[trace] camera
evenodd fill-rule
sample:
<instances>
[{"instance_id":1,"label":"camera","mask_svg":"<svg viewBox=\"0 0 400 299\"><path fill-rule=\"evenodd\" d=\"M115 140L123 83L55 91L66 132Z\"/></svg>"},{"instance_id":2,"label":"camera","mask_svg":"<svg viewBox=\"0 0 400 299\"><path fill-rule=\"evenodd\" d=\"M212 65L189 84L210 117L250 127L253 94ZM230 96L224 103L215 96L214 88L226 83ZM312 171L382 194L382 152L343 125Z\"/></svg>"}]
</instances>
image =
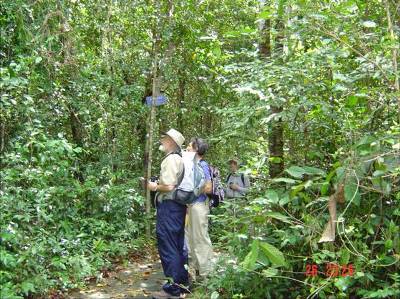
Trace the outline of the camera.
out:
<instances>
[{"instance_id":1,"label":"camera","mask_svg":"<svg viewBox=\"0 0 400 299\"><path fill-rule=\"evenodd\" d=\"M142 188L145 189L147 184L146 179L144 177L140 177L139 180ZM159 176L151 176L149 180L149 182L158 182L159 178ZM150 191L150 192L154 198L155 195L155 192L154 191Z\"/></svg>"},{"instance_id":2,"label":"camera","mask_svg":"<svg viewBox=\"0 0 400 299\"><path fill-rule=\"evenodd\" d=\"M150 191L150 195L152 207L155 208L156 206L156 193L158 192L154 191ZM149 180L151 182L158 182L159 180L159 176L151 176Z\"/></svg>"},{"instance_id":3,"label":"camera","mask_svg":"<svg viewBox=\"0 0 400 299\"><path fill-rule=\"evenodd\" d=\"M149 180L151 182L158 182L159 178L159 176L151 176Z\"/></svg>"}]
</instances>

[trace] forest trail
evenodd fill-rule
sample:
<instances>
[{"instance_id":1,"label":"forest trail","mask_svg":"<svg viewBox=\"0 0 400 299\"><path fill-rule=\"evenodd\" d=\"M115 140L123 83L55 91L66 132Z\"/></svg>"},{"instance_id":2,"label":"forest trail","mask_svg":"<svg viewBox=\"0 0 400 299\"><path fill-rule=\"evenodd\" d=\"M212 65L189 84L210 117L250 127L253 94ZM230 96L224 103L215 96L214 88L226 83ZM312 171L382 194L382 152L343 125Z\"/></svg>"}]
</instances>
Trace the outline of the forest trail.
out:
<instances>
[{"instance_id":1,"label":"forest trail","mask_svg":"<svg viewBox=\"0 0 400 299\"><path fill-rule=\"evenodd\" d=\"M119 266L113 271L108 273L107 277L98 282L94 282L88 285L85 289L77 290L69 293L65 298L76 299L101 299L124 298L134 299L151 298L152 292L159 291L165 279L160 262L156 257L149 258L139 261L131 261L125 266Z\"/></svg>"},{"instance_id":2,"label":"forest trail","mask_svg":"<svg viewBox=\"0 0 400 299\"><path fill-rule=\"evenodd\" d=\"M131 256L127 264L117 266L102 276L101 280L96 281L94 277L84 288L72 290L61 298L68 299L119 299L123 298L128 299L141 299L152 298L152 293L161 290L162 286L166 281L158 255L156 251L152 251L148 256L143 257ZM214 253L213 263L215 264L222 258L223 254L217 250ZM191 294L186 294L185 298L192 298Z\"/></svg>"}]
</instances>

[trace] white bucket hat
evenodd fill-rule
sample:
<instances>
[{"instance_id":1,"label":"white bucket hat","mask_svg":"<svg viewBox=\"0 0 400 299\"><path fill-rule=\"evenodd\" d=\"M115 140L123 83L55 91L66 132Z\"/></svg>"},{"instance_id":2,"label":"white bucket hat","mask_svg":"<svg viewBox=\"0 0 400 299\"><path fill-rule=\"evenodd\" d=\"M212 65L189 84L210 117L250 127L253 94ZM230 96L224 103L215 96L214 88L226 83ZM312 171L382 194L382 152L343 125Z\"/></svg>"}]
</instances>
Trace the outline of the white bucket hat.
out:
<instances>
[{"instance_id":1,"label":"white bucket hat","mask_svg":"<svg viewBox=\"0 0 400 299\"><path fill-rule=\"evenodd\" d=\"M179 147L181 147L183 144L185 140L182 134L178 131L172 128L163 135L165 135L169 136L178 146Z\"/></svg>"}]
</instances>

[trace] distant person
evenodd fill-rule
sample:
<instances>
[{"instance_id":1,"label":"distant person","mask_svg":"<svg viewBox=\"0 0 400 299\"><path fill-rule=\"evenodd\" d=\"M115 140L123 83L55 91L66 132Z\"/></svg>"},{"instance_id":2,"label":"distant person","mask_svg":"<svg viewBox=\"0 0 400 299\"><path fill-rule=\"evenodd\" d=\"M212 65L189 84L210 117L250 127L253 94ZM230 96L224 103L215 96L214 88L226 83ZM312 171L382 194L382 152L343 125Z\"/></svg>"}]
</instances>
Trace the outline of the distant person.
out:
<instances>
[{"instance_id":1,"label":"distant person","mask_svg":"<svg viewBox=\"0 0 400 299\"><path fill-rule=\"evenodd\" d=\"M231 198L243 198L246 194L250 186L250 182L248 177L243 173L239 172L239 163L237 159L230 159L229 162L230 173L228 175L226 181L225 196L228 200Z\"/></svg>"},{"instance_id":2,"label":"distant person","mask_svg":"<svg viewBox=\"0 0 400 299\"><path fill-rule=\"evenodd\" d=\"M196 280L202 280L208 275L211 270L212 266L213 250L208 231L208 226L210 210L209 201L207 194L210 194L212 190L211 173L208 163L203 159L208 149L208 145L202 138L192 138L187 148L187 151L192 152L196 152L196 157L203 169L205 177L205 183L203 193L196 199L194 203L188 206L188 214L187 235L188 247L192 262L189 266L194 268L196 276Z\"/></svg>"},{"instance_id":3,"label":"distant person","mask_svg":"<svg viewBox=\"0 0 400 299\"><path fill-rule=\"evenodd\" d=\"M156 224L157 245L164 273L167 278L173 280L163 284L162 291L152 294L153 298L178 298L185 292L185 288L179 287L188 285L188 273L185 267L186 259L184 253L184 227L186 211L187 207L172 200L172 193L175 188L182 180L184 173L184 166L181 154L181 147L184 141L184 138L181 133L174 129L170 129L161 139L160 150L166 154L161 164L161 169L159 179L159 183L155 182L148 182L147 188L152 191L156 191L156 205L157 209Z\"/></svg>"}]
</instances>

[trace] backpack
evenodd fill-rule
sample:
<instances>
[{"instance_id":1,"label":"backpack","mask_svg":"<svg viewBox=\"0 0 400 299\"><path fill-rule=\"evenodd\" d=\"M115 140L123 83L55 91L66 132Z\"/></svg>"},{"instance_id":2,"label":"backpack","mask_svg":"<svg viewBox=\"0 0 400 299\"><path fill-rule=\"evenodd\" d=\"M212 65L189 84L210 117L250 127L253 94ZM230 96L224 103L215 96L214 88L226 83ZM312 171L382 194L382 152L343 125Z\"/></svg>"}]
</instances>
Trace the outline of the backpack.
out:
<instances>
[{"instance_id":1,"label":"backpack","mask_svg":"<svg viewBox=\"0 0 400 299\"><path fill-rule=\"evenodd\" d=\"M220 172L218 168L211 166L209 166L210 170L210 174L212 185L212 190L211 194L208 195L210 199L210 207L218 207L220 203L224 200L225 193L222 185L221 182Z\"/></svg>"},{"instance_id":2,"label":"backpack","mask_svg":"<svg viewBox=\"0 0 400 299\"><path fill-rule=\"evenodd\" d=\"M205 175L202 167L199 160L196 159L194 152L183 152L182 157L184 165L184 170L183 175L178 182L178 186L173 190L171 199L181 204L186 205L193 203L201 193L205 183Z\"/></svg>"}]
</instances>

